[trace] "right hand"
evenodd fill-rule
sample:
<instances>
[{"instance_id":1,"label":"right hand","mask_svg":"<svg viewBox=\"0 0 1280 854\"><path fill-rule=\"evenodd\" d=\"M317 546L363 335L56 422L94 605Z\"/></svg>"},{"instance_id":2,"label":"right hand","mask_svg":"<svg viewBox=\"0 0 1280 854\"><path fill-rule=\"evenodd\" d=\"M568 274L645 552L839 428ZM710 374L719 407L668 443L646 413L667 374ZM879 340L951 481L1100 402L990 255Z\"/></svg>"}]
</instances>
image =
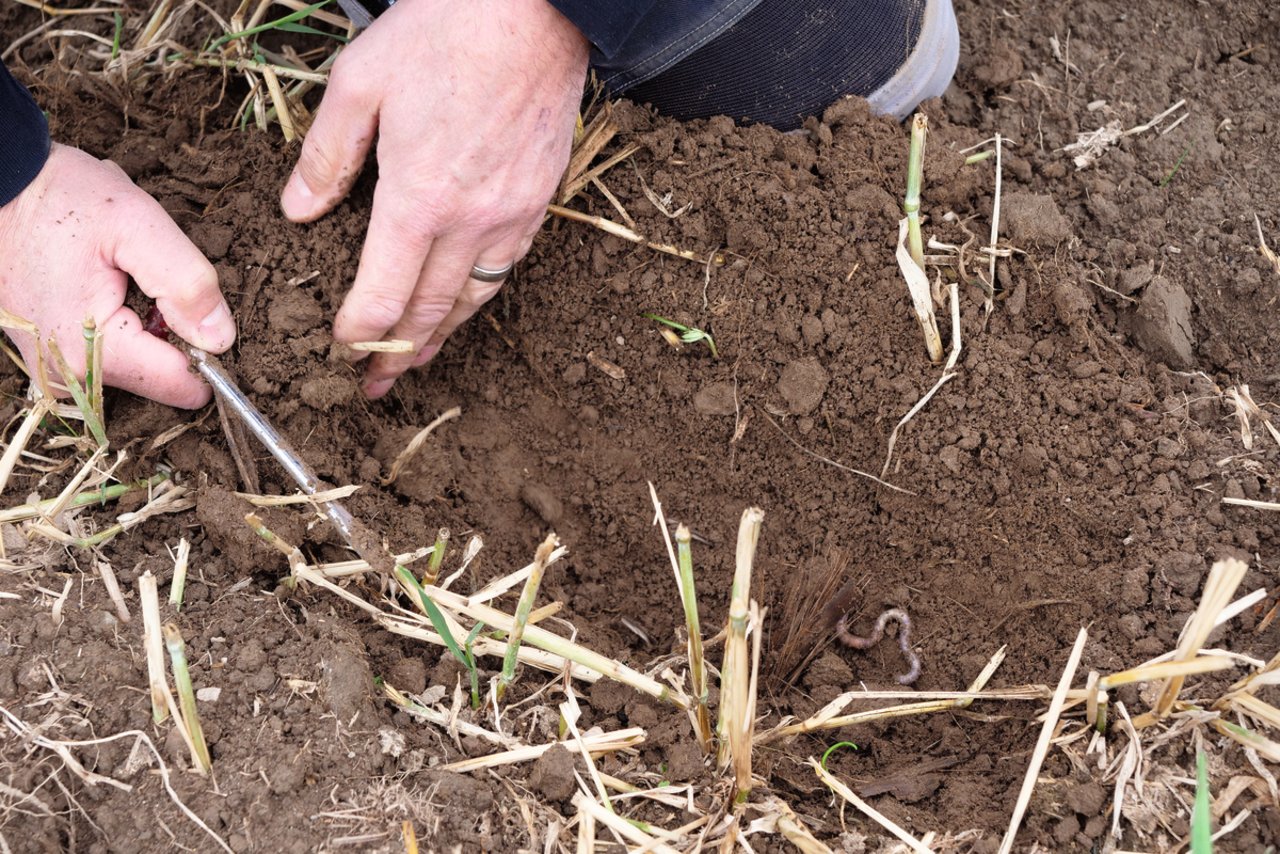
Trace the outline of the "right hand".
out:
<instances>
[{"instance_id":1,"label":"right hand","mask_svg":"<svg viewBox=\"0 0 1280 854\"><path fill-rule=\"evenodd\" d=\"M187 357L173 345L146 332L137 314L124 305L129 276L155 301L172 331L193 345L215 353L224 352L235 341L236 329L227 305L222 297L214 268L155 200L135 185L116 165L55 143L46 163L32 183L0 210L0 307L36 325L42 341L25 332L7 329L34 377L37 351L53 335L71 370L83 378L86 363L82 324L87 317L93 318L103 339L103 382L178 408L197 408L210 401L211 390L190 368ZM43 355L50 378L58 379L46 349Z\"/></svg>"},{"instance_id":2,"label":"right hand","mask_svg":"<svg viewBox=\"0 0 1280 854\"><path fill-rule=\"evenodd\" d=\"M358 273L334 323L334 339L346 344L390 338L411 340L413 353L375 355L366 366L363 389L370 398L382 397L406 369L429 362L452 331L498 291L499 284L469 278L473 266L502 269L527 253L568 161L588 63L589 45L580 31L545 0L400 0L341 53L280 204L290 220L307 223L327 213L348 193L376 136L379 174Z\"/></svg>"}]
</instances>

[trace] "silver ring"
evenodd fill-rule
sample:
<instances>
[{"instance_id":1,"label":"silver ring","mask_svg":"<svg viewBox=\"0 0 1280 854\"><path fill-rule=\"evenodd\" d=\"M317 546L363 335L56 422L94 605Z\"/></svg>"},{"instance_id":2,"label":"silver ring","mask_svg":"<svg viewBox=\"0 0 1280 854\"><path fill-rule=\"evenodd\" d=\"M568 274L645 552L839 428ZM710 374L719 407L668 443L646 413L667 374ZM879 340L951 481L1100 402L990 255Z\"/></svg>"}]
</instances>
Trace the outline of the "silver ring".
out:
<instances>
[{"instance_id":1,"label":"silver ring","mask_svg":"<svg viewBox=\"0 0 1280 854\"><path fill-rule=\"evenodd\" d=\"M483 282L499 282L504 280L510 273L514 266L514 261L498 269L490 269L477 265L473 265L470 275L470 278Z\"/></svg>"}]
</instances>

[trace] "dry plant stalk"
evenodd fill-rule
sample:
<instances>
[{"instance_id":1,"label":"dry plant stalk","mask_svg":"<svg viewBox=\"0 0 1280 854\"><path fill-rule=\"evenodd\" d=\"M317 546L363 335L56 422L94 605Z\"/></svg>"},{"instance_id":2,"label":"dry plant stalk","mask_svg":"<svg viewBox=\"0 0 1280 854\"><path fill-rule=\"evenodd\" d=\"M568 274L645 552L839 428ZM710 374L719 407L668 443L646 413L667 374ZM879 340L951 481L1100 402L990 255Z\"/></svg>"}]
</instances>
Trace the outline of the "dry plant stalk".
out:
<instances>
[{"instance_id":1,"label":"dry plant stalk","mask_svg":"<svg viewBox=\"0 0 1280 854\"><path fill-rule=\"evenodd\" d=\"M889 832L912 850L924 854L933 854L932 850L901 827L860 798L842 782L829 772L816 760L811 757L806 761L814 770L819 779L836 794Z\"/></svg>"},{"instance_id":2,"label":"dry plant stalk","mask_svg":"<svg viewBox=\"0 0 1280 854\"><path fill-rule=\"evenodd\" d=\"M525 645L519 650L520 660L549 672L562 672L567 666L572 677L590 681L606 677L630 686L640 692L684 710L689 709L689 701L683 694L628 666L530 623L524 633ZM303 566L296 572L299 579L322 587L368 613L392 632L443 646L444 642L432 629L427 619L417 614L392 615L330 581L314 567ZM472 597L464 597L439 587L426 590L447 619L456 613L481 622L501 632L511 632L515 618ZM495 654L498 649L505 651L505 646L481 637L474 644L475 653Z\"/></svg>"},{"instance_id":3,"label":"dry plant stalk","mask_svg":"<svg viewBox=\"0 0 1280 854\"><path fill-rule=\"evenodd\" d=\"M681 523L677 528L676 536L678 555L677 584L686 621L691 688L695 704L695 715L696 731L704 754L710 754L712 747L712 737L710 713L708 707L708 687L691 553L691 531Z\"/></svg>"},{"instance_id":4,"label":"dry plant stalk","mask_svg":"<svg viewBox=\"0 0 1280 854\"><path fill-rule=\"evenodd\" d=\"M591 815L594 821L608 828L618 835L638 847L625 846L628 850L650 852L657 854L681 854L678 850L642 830L631 822L600 804L580 792L574 796L573 802L579 813Z\"/></svg>"},{"instance_id":5,"label":"dry plant stalk","mask_svg":"<svg viewBox=\"0 0 1280 854\"><path fill-rule=\"evenodd\" d=\"M1260 219L1255 212L1255 223L1258 235L1260 252L1270 265L1276 274L1280 277L1280 256L1268 246L1263 231Z\"/></svg>"},{"instance_id":6,"label":"dry plant stalk","mask_svg":"<svg viewBox=\"0 0 1280 854\"><path fill-rule=\"evenodd\" d=\"M763 744L782 738L820 730L838 729L849 725L906 716L966 708L976 699L1027 700L1043 700L1048 694L1047 688L1039 686L984 691L986 684L1004 660L1007 647L1001 647L965 692L929 692L849 691L837 697L808 719L794 723L785 723L756 737L757 742ZM844 715L839 714L854 700L895 699L918 698L927 702L918 702Z\"/></svg>"},{"instance_id":7,"label":"dry plant stalk","mask_svg":"<svg viewBox=\"0 0 1280 854\"><path fill-rule=\"evenodd\" d=\"M156 579L148 569L137 581L144 628L143 640L146 653L149 686L154 722L158 724L167 719L172 701L164 674L164 645L159 608L158 586Z\"/></svg>"},{"instance_id":8,"label":"dry plant stalk","mask_svg":"<svg viewBox=\"0 0 1280 854\"><path fill-rule=\"evenodd\" d=\"M251 512L245 515L244 519L246 523L262 540L285 556L288 562L293 577L295 581L300 570L306 566L305 559L299 548L290 544L271 531L257 514Z\"/></svg>"},{"instance_id":9,"label":"dry plant stalk","mask_svg":"<svg viewBox=\"0 0 1280 854\"><path fill-rule=\"evenodd\" d=\"M774 819L774 828L802 854L834 854L833 850L814 837L789 806L779 799L774 798L770 804L778 813Z\"/></svg>"},{"instance_id":10,"label":"dry plant stalk","mask_svg":"<svg viewBox=\"0 0 1280 854\"><path fill-rule=\"evenodd\" d=\"M71 510L92 505L103 505L133 492L145 490L157 486L169 478L162 473L135 482L104 485L80 492L67 502L66 510ZM29 504L22 504L0 512L0 524L16 523L40 517L49 518L57 515L50 511L60 499L56 497Z\"/></svg>"},{"instance_id":11,"label":"dry plant stalk","mask_svg":"<svg viewBox=\"0 0 1280 854\"><path fill-rule=\"evenodd\" d=\"M0 459L0 495L4 491L21 455L43 419L52 406L50 398L42 397L33 404L9 443Z\"/></svg>"},{"instance_id":12,"label":"dry plant stalk","mask_svg":"<svg viewBox=\"0 0 1280 854\"><path fill-rule=\"evenodd\" d=\"M467 759L441 766L441 770L464 772L515 764L534 760L555 747L565 745L560 741L555 741L547 744L517 747L495 754ZM647 732L640 727L631 727L610 732L589 734L582 737L582 742L591 754L600 754L635 748L645 743Z\"/></svg>"},{"instance_id":13,"label":"dry plant stalk","mask_svg":"<svg viewBox=\"0 0 1280 854\"><path fill-rule=\"evenodd\" d=\"M182 604L189 562L190 544L185 537L180 540L174 559L174 569L169 599L170 604L174 606L175 610L179 610Z\"/></svg>"},{"instance_id":14,"label":"dry plant stalk","mask_svg":"<svg viewBox=\"0 0 1280 854\"><path fill-rule=\"evenodd\" d=\"M677 586L685 616L688 635L687 651L690 669L690 680L695 706L691 720L705 756L711 753L713 737L708 706L708 688L691 554L691 532L683 524L678 526L676 537L679 544L678 554L673 548L671 537L662 506L652 482L648 484L655 511L655 523L660 529L675 575Z\"/></svg>"},{"instance_id":15,"label":"dry plant stalk","mask_svg":"<svg viewBox=\"0 0 1280 854\"><path fill-rule=\"evenodd\" d=\"M899 236L895 256L911 297L914 311L922 332L930 360L936 364L942 361L944 351L935 315L930 283L925 272L912 257L906 246L908 230L908 220L904 217L899 223Z\"/></svg>"},{"instance_id":16,"label":"dry plant stalk","mask_svg":"<svg viewBox=\"0 0 1280 854\"><path fill-rule=\"evenodd\" d=\"M1050 748L1050 743L1058 723L1088 637L1087 629L1080 628L1078 635L1056 689L1029 764L1010 823L999 850L999 854L1010 854L1020 825L1030 801L1043 762Z\"/></svg>"},{"instance_id":17,"label":"dry plant stalk","mask_svg":"<svg viewBox=\"0 0 1280 854\"><path fill-rule=\"evenodd\" d=\"M900 431L911 419L915 417L940 389L945 384L957 375L956 367L962 347L960 317L958 283L951 282L949 296L952 326L952 335L951 350L942 375L937 381L912 407L895 426L888 439L885 461L880 477L887 476L893 453Z\"/></svg>"},{"instance_id":18,"label":"dry plant stalk","mask_svg":"<svg viewBox=\"0 0 1280 854\"><path fill-rule=\"evenodd\" d=\"M532 571L526 581L515 615L513 628L509 635L503 666L497 683L496 696L500 700L509 686L514 682L517 656L541 582L545 570L549 562L551 554L559 547L559 540L552 532L536 550Z\"/></svg>"},{"instance_id":19,"label":"dry plant stalk","mask_svg":"<svg viewBox=\"0 0 1280 854\"><path fill-rule=\"evenodd\" d=\"M420 449L432 432L441 425L460 416L462 411L460 407L453 407L440 415L414 436L407 445L397 456L393 462L389 473L381 482L381 486L389 486L397 479L404 467Z\"/></svg>"},{"instance_id":20,"label":"dry plant stalk","mask_svg":"<svg viewBox=\"0 0 1280 854\"><path fill-rule=\"evenodd\" d=\"M377 353L387 353L407 355L413 353L415 346L413 341L402 339L388 339L390 340L359 342L346 345L348 349L356 352Z\"/></svg>"},{"instance_id":21,"label":"dry plant stalk","mask_svg":"<svg viewBox=\"0 0 1280 854\"><path fill-rule=\"evenodd\" d=\"M118 618L121 623L130 623L132 618L126 603L119 587L117 578L110 563L95 556L94 564L103 583L104 588L115 607Z\"/></svg>"},{"instance_id":22,"label":"dry plant stalk","mask_svg":"<svg viewBox=\"0 0 1280 854\"><path fill-rule=\"evenodd\" d=\"M182 635L175 623L166 623L162 628L165 646L169 652L174 679L178 694L181 713L180 723L186 734L196 769L202 774L208 774L211 770L211 758L203 733L197 709L194 689L192 684Z\"/></svg>"},{"instance_id":23,"label":"dry plant stalk","mask_svg":"<svg viewBox=\"0 0 1280 854\"><path fill-rule=\"evenodd\" d=\"M752 743L755 699L751 675L751 652L748 647L748 629L754 612L758 617L758 609L750 599L751 576L763 515L761 508L748 507L741 517L736 550L736 566L730 601L725 650L721 671L720 714L718 729L720 737L719 764L722 769L733 766L736 798L742 801L751 792ZM754 626L757 636L757 650L760 627L757 621Z\"/></svg>"},{"instance_id":24,"label":"dry plant stalk","mask_svg":"<svg viewBox=\"0 0 1280 854\"><path fill-rule=\"evenodd\" d=\"M1200 604L1185 628L1173 660L1177 662L1189 661L1197 657L1199 651L1216 625L1217 618L1227 606L1247 571L1247 565L1235 558L1218 561L1211 568L1203 590ZM1134 726L1139 729L1152 725L1169 714L1185 681L1185 675L1178 675L1169 679L1153 709L1134 720Z\"/></svg>"},{"instance_id":25,"label":"dry plant stalk","mask_svg":"<svg viewBox=\"0 0 1280 854\"><path fill-rule=\"evenodd\" d=\"M238 497L245 500L256 507L278 507L305 504L317 505L346 498L361 489L361 485L353 484L345 486L318 491L309 495L301 492L294 493L289 495L264 495L240 492L233 493Z\"/></svg>"},{"instance_id":26,"label":"dry plant stalk","mask_svg":"<svg viewBox=\"0 0 1280 854\"><path fill-rule=\"evenodd\" d=\"M653 242L630 228L598 216L587 214L559 205L548 205L548 212L553 215L592 226L604 232L636 244L644 245L653 250L703 264L713 263L718 266L725 263L724 255L717 252L706 258L700 256L689 250L683 250L669 244Z\"/></svg>"}]
</instances>

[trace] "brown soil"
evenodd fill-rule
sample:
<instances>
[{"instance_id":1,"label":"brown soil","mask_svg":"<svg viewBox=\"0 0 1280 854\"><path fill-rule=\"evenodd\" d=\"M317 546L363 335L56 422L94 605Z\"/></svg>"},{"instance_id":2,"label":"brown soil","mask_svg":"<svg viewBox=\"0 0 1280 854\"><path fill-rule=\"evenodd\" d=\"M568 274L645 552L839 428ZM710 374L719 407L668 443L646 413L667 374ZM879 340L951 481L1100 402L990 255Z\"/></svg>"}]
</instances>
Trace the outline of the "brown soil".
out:
<instances>
[{"instance_id":1,"label":"brown soil","mask_svg":"<svg viewBox=\"0 0 1280 854\"><path fill-rule=\"evenodd\" d=\"M723 268L689 264L567 222L551 223L488 313L457 332L430 368L401 382L385 403L361 400L352 368L330 356L329 322L353 276L374 185L368 175L334 214L309 227L286 223L274 203L294 156L273 136L223 130L239 91L219 100L215 75L191 73L132 94L53 69L46 46L21 52L57 137L114 160L158 198L217 265L241 327L229 362L249 393L329 482L365 486L348 505L398 552L431 543L438 526L485 537L465 591L526 563L550 526L571 549L543 583L584 643L641 669L678 648L679 608L645 484L654 482L669 514L710 542L694 548L705 625L725 619L738 517L752 503L767 512L752 591L766 608L764 712L806 716L849 687L893 688L904 663L892 642L865 653L831 646L788 685L800 652L782 640L830 579L854 584L852 630L865 633L885 606L911 613L926 691L963 688L1003 644L1009 655L992 684L1056 683L1079 627L1091 631L1080 673L1118 671L1173 648L1213 560L1236 555L1252 565L1242 590L1275 586L1280 545L1274 514L1220 506L1223 494L1275 501L1280 449L1264 438L1246 455L1219 390L1247 382L1259 403L1280 397L1276 350L1280 278L1257 253L1256 211L1273 246L1280 243L1274 151L1280 149L1280 89L1270 60L1280 37L1280 10L1268 3L1034 4L960 3L966 53L953 91L927 108L933 125L926 178L926 232L963 243L948 210L985 235L992 207L992 164L965 167L957 151L999 132L1016 141L1004 154L1003 234L1024 253L1000 265L1001 298L986 319L978 289L963 293L960 372L903 431L887 479L915 495L892 491L796 449L878 473L892 427L940 374L925 358L893 254L907 146L902 128L845 102L796 136L719 120L679 125L625 105L618 114L648 187L692 208L674 221L657 213L627 165L605 178L646 235L698 251L727 250ZM244 526L239 478L214 415L155 454L149 440L192 416L117 394L107 412L114 446L131 449L131 477L167 461L198 494L195 511L154 521L103 548L133 606L138 574L172 572L167 547L191 539L193 575L180 616L198 686L223 689L203 710L219 784L175 770L177 793L237 851L303 851L346 844L401 851L400 819L412 819L427 850L532 848L516 795L571 813L571 755L552 752L535 764L460 776L434 766L491 748L411 720L382 699L375 677L411 693L454 684L458 670L439 650L384 633L332 595L277 589L285 564ZM761 751L756 772L830 844L850 851L880 831L850 818L849 833L803 761L841 738L862 746L833 756L831 769L916 833L977 830L975 849L995 851L1026 769L1040 707L1010 705L854 728ZM0 625L0 704L64 739L145 730L180 768L186 751L169 726L150 725L139 625L119 623L85 553L75 552L33 570L0 573ZM132 794L52 774L61 761L6 736L0 743L0 833L14 850L140 851L211 844L167 799L156 776L132 769L127 741L78 751L88 767L133 784ZM1112 795L1080 744L1047 760L1018 846L1087 851L1106 844ZM604 682L586 692L584 726L645 726L650 737L637 756L604 767L713 788L683 715ZM1132 135L1081 172L1059 148L1114 119L1132 128L1185 97L1190 116L1172 132ZM1213 645L1267 660L1280 646L1280 624L1254 632L1268 604L1242 615ZM464 414L441 428L393 489L377 485L408 436L452 405ZM267 521L318 560L344 556L326 532L278 510ZM652 311L712 332L721 358L697 344L675 351L640 313ZM1280 813L1261 808L1224 843L1251 852L1280 837ZM1122 848L1170 847L1187 829L1183 812L1167 827L1127 828ZM534 743L554 738L556 717L522 705L506 724ZM1210 739L1217 787L1246 762L1231 744ZM0 13L1 43L39 23L35 11ZM64 481L25 473L9 493L54 495ZM61 627L50 621L48 601L74 580ZM290 491L277 468L261 459L264 492ZM1161 760L1191 768L1193 741L1183 738ZM678 812L654 808L648 818L666 828L684 823ZM1135 688L1117 694L1131 711L1147 708ZM610 217L610 205L593 197L575 204ZM10 372L3 388L17 398L25 383ZM626 371L618 380L596 367L601 358ZM39 803L14 804L13 792L37 792Z\"/></svg>"}]
</instances>

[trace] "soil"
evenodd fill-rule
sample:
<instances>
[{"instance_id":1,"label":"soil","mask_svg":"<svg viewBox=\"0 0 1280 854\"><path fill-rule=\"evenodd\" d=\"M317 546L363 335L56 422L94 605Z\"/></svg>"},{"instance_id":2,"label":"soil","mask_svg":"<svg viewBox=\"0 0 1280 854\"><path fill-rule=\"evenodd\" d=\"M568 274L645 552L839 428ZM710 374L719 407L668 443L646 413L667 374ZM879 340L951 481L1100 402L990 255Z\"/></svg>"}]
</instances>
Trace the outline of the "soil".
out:
<instances>
[{"instance_id":1,"label":"soil","mask_svg":"<svg viewBox=\"0 0 1280 854\"><path fill-rule=\"evenodd\" d=\"M1221 505L1223 495L1276 502L1280 449L1262 433L1246 452L1222 390L1245 382L1259 403L1279 399L1280 276L1257 251L1256 213L1271 245L1280 244L1278 151L1280 9L1269 3L959 3L965 53L952 90L925 108L932 124L925 183L926 233L952 243L990 228L993 164L964 165L961 149L1003 133L1002 235L1020 251L999 263L998 299L987 317L980 289L963 288L959 370L900 435L884 486L848 469L879 473L891 429L941 374L926 358L894 255L907 148L904 129L847 100L791 136L722 119L680 125L620 103L621 143L639 143L635 164L610 171L604 181L651 239L728 258L723 267L680 261L578 224L552 221L487 313L460 329L433 363L374 404L359 397L357 370L334 356L328 325L354 275L374 185L368 173L336 212L309 227L285 222L274 202L295 157L273 134L225 130L242 93L212 72L189 72L134 91L75 73L76 53L34 41L10 61L49 112L55 138L112 159L164 205L217 266L241 333L226 362L258 405L330 483L362 485L348 506L397 553L430 544L440 526L485 543L461 584L464 593L527 563L551 527L570 549L542 584L585 644L642 670L682 648L674 584L647 493L653 481L670 517L692 527L704 626L719 627L726 615L738 518L749 504L765 509L752 593L765 608L763 723L810 714L850 687L894 689L905 662L889 639L866 652L828 645L827 599L844 584L852 631L865 635L885 607L906 609L924 666L917 690L959 690L1007 645L994 685L1056 684L1080 626L1091 633L1079 673L1119 671L1174 648L1213 560L1238 556L1251 566L1241 590L1276 587L1280 547L1276 514ZM540 850L550 809L570 817L574 756L556 749L535 763L461 775L437 767L493 748L411 719L382 698L379 681L415 695L439 685L452 694L459 670L445 652L386 632L328 592L282 587L286 562L246 528L240 480L215 414L189 414L113 393L107 411L112 446L131 452L121 476L148 476L163 461L196 493L194 511L156 518L102 548L136 614L138 576L149 569L167 584L178 539L190 540L192 575L180 615L198 688L222 688L201 710L218 784L185 771L185 748L170 725L151 725L139 625L117 619L87 552L11 552L0 599L0 705L65 740L144 730L162 746L178 795L236 851L403 850L400 821L412 820L425 850ZM841 739L860 745L833 755L829 767L891 818L916 832L970 832L961 847L993 852L1006 826L1039 729L1037 704L1004 704L851 728L758 751L755 773L837 851L877 850L881 831L839 813L803 761ZM0 743L0 833L13 851L212 849L121 741L76 751L87 767L133 785L132 793L55 774L62 760L7 736ZM1112 787L1080 743L1049 754L1017 847L1093 851L1109 844ZM604 681L583 690L583 727L644 726L649 739L635 756L603 760L605 771L715 787L683 714ZM1082 171L1061 148L1112 121L1137 127L1184 98L1188 117L1174 129L1129 135ZM1280 622L1258 631L1273 596L1214 636L1212 644L1266 661L1280 648ZM267 524L318 561L347 557L335 538L293 510L271 510ZM555 703L543 696L512 709L504 726L534 744L556 737ZM1166 849L1187 833L1185 809L1166 824L1127 819L1121 848ZM1260 807L1223 841L1226 850L1257 851L1280 837L1280 812ZM378 483L409 436L453 405L463 416L440 427L393 488ZM670 346L645 311L710 331L718 347ZM68 476L19 468L8 496L55 495ZM1209 739L1217 788L1248 762L1230 742ZM1157 758L1181 777L1194 776L1194 741L1173 740ZM1 44L39 24L38 12L14 5L0 12ZM647 201L638 176L690 209L669 219ZM266 456L258 461L264 493L292 491ZM8 372L6 417L18 412L26 380ZM671 829L689 817L655 805L645 818ZM157 451L151 439L194 418L195 426ZM70 580L72 592L57 626L48 605ZM1115 693L1134 715L1148 707L1137 688ZM611 205L590 193L573 204L611 218ZM1211 698L1235 675L1195 682ZM525 670L518 702L545 681Z\"/></svg>"}]
</instances>

